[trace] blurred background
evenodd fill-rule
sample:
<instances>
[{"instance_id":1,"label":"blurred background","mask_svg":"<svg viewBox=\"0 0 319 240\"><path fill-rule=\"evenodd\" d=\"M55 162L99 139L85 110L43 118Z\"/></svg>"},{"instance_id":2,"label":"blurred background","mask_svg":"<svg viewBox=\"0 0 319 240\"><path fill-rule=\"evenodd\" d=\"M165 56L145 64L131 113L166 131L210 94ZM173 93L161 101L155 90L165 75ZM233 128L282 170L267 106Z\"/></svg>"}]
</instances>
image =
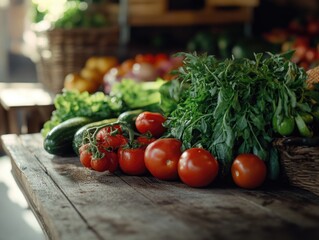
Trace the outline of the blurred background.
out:
<instances>
[{"instance_id":1,"label":"blurred background","mask_svg":"<svg viewBox=\"0 0 319 240\"><path fill-rule=\"evenodd\" d=\"M17 113L17 128L12 128L5 114L11 108L3 108L5 92L14 89L23 90L26 85L12 85L12 83L28 83L26 94L34 88L39 88L53 98L64 88L90 92L103 91L107 94L113 83L127 77L144 81L151 81L157 78L171 79L170 71L182 65L180 60L172 55L177 52L195 52L212 54L218 58L243 57L252 58L254 53L261 52L281 53L295 50L291 60L306 70L319 66L319 1L313 0L128 0L0 0L0 107L4 111L0 118L0 134L40 132L41 124L49 118L52 110L52 101L47 104L47 114L43 114L35 127L31 128L25 113ZM0 240L17 239L44 239L43 234L10 172L10 160L0 146ZM13 97L7 102L14 102L16 96L13 90ZM25 111L22 98L21 111Z\"/></svg>"}]
</instances>

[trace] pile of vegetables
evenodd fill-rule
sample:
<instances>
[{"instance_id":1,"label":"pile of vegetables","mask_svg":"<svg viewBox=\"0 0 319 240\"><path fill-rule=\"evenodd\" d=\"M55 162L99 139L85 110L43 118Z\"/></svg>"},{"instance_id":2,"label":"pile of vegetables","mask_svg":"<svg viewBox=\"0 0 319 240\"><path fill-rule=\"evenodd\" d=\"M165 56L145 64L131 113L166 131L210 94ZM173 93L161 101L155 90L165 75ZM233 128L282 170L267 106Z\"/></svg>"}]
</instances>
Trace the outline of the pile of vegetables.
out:
<instances>
[{"instance_id":1,"label":"pile of vegetables","mask_svg":"<svg viewBox=\"0 0 319 240\"><path fill-rule=\"evenodd\" d=\"M270 171L270 177L274 178L278 177L278 154L272 146L272 140L280 135L288 136L292 134L310 137L313 133L302 116L307 115L313 116L314 106L310 92L306 90L306 80L307 76L304 70L289 60L292 53L288 53L280 55L266 54L255 54L255 59L235 58L221 61L212 56L191 54L185 53L184 67L180 69L178 76L182 86L189 86L177 96L180 99L175 110L168 113L168 120L164 123L168 130L168 135L182 140L184 149L196 146L205 148L215 156L223 166L223 174L227 175L235 156L241 153L253 153L268 163ZM171 102L176 105L176 100Z\"/></svg>"},{"instance_id":2,"label":"pile of vegetables","mask_svg":"<svg viewBox=\"0 0 319 240\"><path fill-rule=\"evenodd\" d=\"M180 53L184 60L183 66L175 71L177 78L170 81L143 82L139 83L127 79L113 86L110 96L102 93L89 94L72 92L65 92L56 98L56 110L44 127L48 132L45 136L44 147L49 153L63 155L66 147L77 153L83 166L96 171L106 171L113 172L119 169L125 174L134 175L150 174L161 180L180 180L191 187L204 187L212 183L216 178L223 179L231 177L238 186L251 189L261 186L266 178L276 180L280 174L278 150L271 145L274 139L288 136L309 138L318 134L319 95L315 85L313 89L306 88L307 73L290 60L292 52L284 54L276 55L270 53L264 54L255 54L255 59L237 58L218 60L213 56L204 54L200 55L187 53ZM72 137L68 138L56 133L66 134Z\"/></svg>"},{"instance_id":3,"label":"pile of vegetables","mask_svg":"<svg viewBox=\"0 0 319 240\"><path fill-rule=\"evenodd\" d=\"M142 54L137 54L136 56L127 59L120 64L111 68L104 76L104 92L108 94L111 90L113 85L123 79L133 79L137 82L153 81L158 78L163 79L167 81L175 77L171 74L172 70L176 69L182 65L182 58L171 56L165 53L159 53L155 54L147 53Z\"/></svg>"},{"instance_id":4,"label":"pile of vegetables","mask_svg":"<svg viewBox=\"0 0 319 240\"><path fill-rule=\"evenodd\" d=\"M61 94L57 94L54 101L55 110L53 112L50 119L46 122L45 122L41 132L44 137L56 126L69 119L76 117L86 117L91 119L91 121L96 121L109 118L113 118L119 116L122 112L139 108L139 109L152 110L156 111L160 109L158 105L160 98L159 90L164 81L160 79L152 82L144 82L137 85L135 81L128 79L124 79L123 81L116 84L110 94L106 95L102 92L98 92L91 94L87 92L72 91L64 90Z\"/></svg>"}]
</instances>

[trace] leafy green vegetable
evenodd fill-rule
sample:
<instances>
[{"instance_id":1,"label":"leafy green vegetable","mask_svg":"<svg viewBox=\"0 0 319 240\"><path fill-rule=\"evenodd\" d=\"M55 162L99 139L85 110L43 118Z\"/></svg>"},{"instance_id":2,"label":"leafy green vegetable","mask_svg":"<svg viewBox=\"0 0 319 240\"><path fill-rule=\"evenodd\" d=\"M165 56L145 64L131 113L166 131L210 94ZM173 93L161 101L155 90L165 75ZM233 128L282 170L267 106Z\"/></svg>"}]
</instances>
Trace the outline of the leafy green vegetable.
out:
<instances>
[{"instance_id":1,"label":"leafy green vegetable","mask_svg":"<svg viewBox=\"0 0 319 240\"><path fill-rule=\"evenodd\" d=\"M102 92L98 92L94 94L90 94L87 92L80 93L76 91L64 91L60 94L57 94L54 101L55 109L52 114L51 119L45 123L41 131L42 135L46 136L47 134L53 127L66 120L75 117L86 117L98 120L103 119L114 117L116 114L116 106L111 104L110 98L103 93Z\"/></svg>"},{"instance_id":2,"label":"leafy green vegetable","mask_svg":"<svg viewBox=\"0 0 319 240\"><path fill-rule=\"evenodd\" d=\"M116 101L121 106L121 110L124 111L133 109L142 108L148 105L154 104L158 104L160 100L161 96L159 90L165 81L160 79L156 81L148 82L142 82L138 83L130 79L123 79L121 82L114 85L110 93L110 97Z\"/></svg>"},{"instance_id":3,"label":"leafy green vegetable","mask_svg":"<svg viewBox=\"0 0 319 240\"><path fill-rule=\"evenodd\" d=\"M60 123L68 119L75 117L87 117L97 121L100 120L117 117L121 113L129 110L138 109L143 109L151 111L160 111L159 107L160 95L159 91L160 87L164 82L164 80L159 80L152 82L142 82L138 83L135 81L130 79L126 79L116 84L115 84L110 95L106 95L102 92L97 92L93 94L86 92L80 93L76 91L64 91L60 94L57 94L54 101L55 110L52 114L51 119L46 122L45 123L41 131L42 135L46 136L51 129Z\"/></svg>"},{"instance_id":4,"label":"leafy green vegetable","mask_svg":"<svg viewBox=\"0 0 319 240\"><path fill-rule=\"evenodd\" d=\"M298 67L287 59L287 55L259 54L254 54L254 59L241 58L235 59L218 60L213 56L182 53L185 58L183 67L179 71L178 77L181 82L189 84L188 88L182 92L176 110L172 111L165 124L170 135L182 140L184 149L196 146L202 146L208 150L217 157L222 166L223 175L227 175L235 155L242 153L254 153L264 160L268 161L272 141L275 134L272 127L272 118L278 106L279 100L284 117L294 113L299 105L307 109L308 103L302 101L305 87L306 74L304 70ZM277 157L273 153L271 157Z\"/></svg>"}]
</instances>

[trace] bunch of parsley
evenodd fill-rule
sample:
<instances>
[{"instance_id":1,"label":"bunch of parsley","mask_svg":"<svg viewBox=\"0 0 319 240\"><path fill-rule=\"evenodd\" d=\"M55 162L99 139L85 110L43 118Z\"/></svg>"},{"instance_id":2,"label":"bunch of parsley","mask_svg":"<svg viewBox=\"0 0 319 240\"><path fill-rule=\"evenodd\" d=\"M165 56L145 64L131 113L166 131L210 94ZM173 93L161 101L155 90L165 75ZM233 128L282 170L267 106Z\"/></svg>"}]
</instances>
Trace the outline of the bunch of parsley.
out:
<instances>
[{"instance_id":1,"label":"bunch of parsley","mask_svg":"<svg viewBox=\"0 0 319 240\"><path fill-rule=\"evenodd\" d=\"M188 84L188 88L181 93L180 99L175 110L170 113L165 124L168 129L168 134L181 140L185 149L196 146L203 147L208 150L218 159L222 166L222 175L228 175L233 158L240 153L254 153L265 161L278 159L278 155L271 146L274 134L272 126L272 118L277 105L278 95L283 95L287 103L296 101L298 95L302 94L305 84L306 72L288 60L291 55L255 54L255 59L237 58L222 60L217 60L214 56L185 53L181 53L185 58L183 67L179 70L178 77L182 85Z\"/></svg>"}]
</instances>

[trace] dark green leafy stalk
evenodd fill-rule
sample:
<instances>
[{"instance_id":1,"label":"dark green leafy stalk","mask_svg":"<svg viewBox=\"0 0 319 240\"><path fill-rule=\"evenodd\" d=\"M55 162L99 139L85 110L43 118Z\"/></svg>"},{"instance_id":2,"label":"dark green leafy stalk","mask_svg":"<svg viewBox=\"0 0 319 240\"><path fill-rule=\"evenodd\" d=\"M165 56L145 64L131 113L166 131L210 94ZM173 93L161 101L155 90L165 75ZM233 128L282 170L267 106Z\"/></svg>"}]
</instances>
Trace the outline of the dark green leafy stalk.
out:
<instances>
[{"instance_id":1,"label":"dark green leafy stalk","mask_svg":"<svg viewBox=\"0 0 319 240\"><path fill-rule=\"evenodd\" d=\"M184 53L184 65L178 75L182 84L189 84L188 88L182 92L179 103L169 116L165 124L168 128L169 135L182 140L184 149L196 146L204 147L217 157L222 166L223 174L227 175L235 155L241 153L254 153L267 162L270 158L275 159L274 154L269 155L274 133L272 126L272 118L276 110L284 116L291 115L299 105L308 105L300 102L305 86L306 73L293 63L285 58L289 55L255 54L255 59L227 59L223 61L219 61L212 56Z\"/></svg>"}]
</instances>

